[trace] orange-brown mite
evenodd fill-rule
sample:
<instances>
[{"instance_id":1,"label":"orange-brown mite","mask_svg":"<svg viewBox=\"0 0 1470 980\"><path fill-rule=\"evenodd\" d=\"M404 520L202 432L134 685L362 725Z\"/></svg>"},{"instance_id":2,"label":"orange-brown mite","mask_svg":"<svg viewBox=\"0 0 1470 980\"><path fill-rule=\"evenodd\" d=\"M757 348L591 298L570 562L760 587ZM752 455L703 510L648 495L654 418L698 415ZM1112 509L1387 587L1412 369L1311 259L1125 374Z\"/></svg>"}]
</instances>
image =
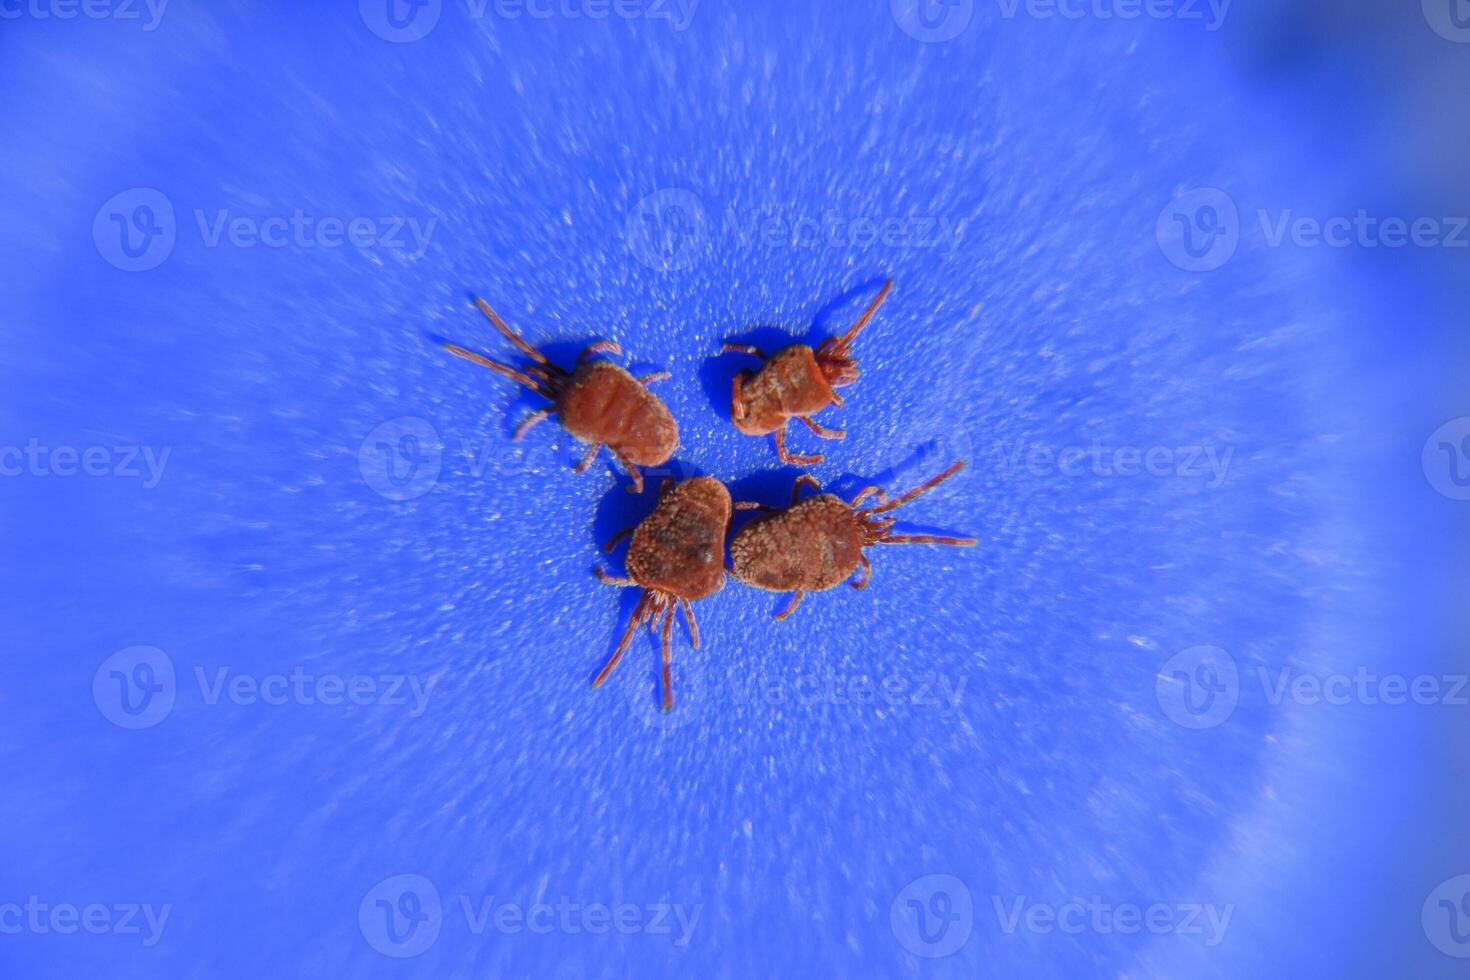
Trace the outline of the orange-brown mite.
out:
<instances>
[{"instance_id":1,"label":"orange-brown mite","mask_svg":"<svg viewBox=\"0 0 1470 980\"><path fill-rule=\"evenodd\" d=\"M851 343L868 324L894 285L890 279L857 323L840 337L829 337L814 351L804 343L788 346L767 357L760 349L750 345L725 343L723 351L748 354L764 361L758 372L743 371L733 380L732 419L739 432L759 436L775 433L777 453L783 462L801 466L821 463L822 455L806 456L789 454L785 442L787 420L797 418L822 439L844 439L845 431L825 429L810 417L831 405L841 407L844 402L834 389L852 384L859 376L859 368L849 352Z\"/></svg>"},{"instance_id":2,"label":"orange-brown mite","mask_svg":"<svg viewBox=\"0 0 1470 980\"><path fill-rule=\"evenodd\" d=\"M449 352L499 373L545 396L553 405L528 416L516 429L512 438L518 442L532 427L556 413L563 427L575 438L592 446L574 470L579 473L587 471L601 447L606 446L628 471L632 479L630 491L641 492L643 482L638 466L660 466L671 458L679 443L677 424L664 402L645 387L670 376L666 370L637 379L618 364L591 358L598 353L622 354L614 341L597 341L584 349L573 372L568 372L552 363L509 327L484 300L476 297L476 305L504 336L536 363L522 372L454 344L443 344Z\"/></svg>"},{"instance_id":3,"label":"orange-brown mite","mask_svg":"<svg viewBox=\"0 0 1470 980\"><path fill-rule=\"evenodd\" d=\"M825 493L798 501L802 484L821 490L817 479L805 473L795 481L790 509L780 510L749 502L736 503L736 509L753 509L768 512L740 530L730 545L733 575L739 581L767 591L795 593L788 606L774 617L782 621L797 609L805 593L829 590L846 581L861 567L863 575L852 583L855 589L867 588L872 569L863 549L872 545L908 544L975 545L977 539L928 535L897 535L890 532L897 519L885 515L942 483L966 465L959 461L933 479L893 500L878 486L867 486L850 504L833 495ZM877 504L860 510L860 505L871 496L877 496Z\"/></svg>"},{"instance_id":4,"label":"orange-brown mite","mask_svg":"<svg viewBox=\"0 0 1470 980\"><path fill-rule=\"evenodd\" d=\"M694 649L700 646L699 631L690 602L718 593L724 585L724 544L732 513L731 497L723 483L708 477L698 477L676 484L665 480L656 509L635 528L617 534L606 546L609 553L625 536L633 535L625 564L630 578L613 578L600 567L595 572L604 584L645 590L615 651L594 680L593 687L600 686L620 661L639 625L647 621L651 633L656 623L661 623L662 673L665 711L673 708L671 668L671 635L676 608L683 610Z\"/></svg>"}]
</instances>

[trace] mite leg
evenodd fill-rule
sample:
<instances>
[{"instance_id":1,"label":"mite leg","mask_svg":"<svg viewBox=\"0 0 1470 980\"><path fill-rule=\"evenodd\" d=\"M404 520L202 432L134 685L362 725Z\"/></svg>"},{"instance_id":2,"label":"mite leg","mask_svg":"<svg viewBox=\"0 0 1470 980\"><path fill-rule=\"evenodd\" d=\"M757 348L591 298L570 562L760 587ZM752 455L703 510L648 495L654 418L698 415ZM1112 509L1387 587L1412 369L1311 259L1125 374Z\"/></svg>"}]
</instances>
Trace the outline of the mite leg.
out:
<instances>
[{"instance_id":1,"label":"mite leg","mask_svg":"<svg viewBox=\"0 0 1470 980\"><path fill-rule=\"evenodd\" d=\"M828 429L820 425L810 418L805 416L799 416L800 421L806 425L814 434L820 438L831 440L838 440L845 439L846 434L844 430L840 430Z\"/></svg>"},{"instance_id":2,"label":"mite leg","mask_svg":"<svg viewBox=\"0 0 1470 980\"><path fill-rule=\"evenodd\" d=\"M480 311L493 323L500 332L525 354L541 364L546 365L550 363L541 352L525 341L518 333L508 326L488 304L484 299L476 297L475 302Z\"/></svg>"},{"instance_id":3,"label":"mite leg","mask_svg":"<svg viewBox=\"0 0 1470 980\"><path fill-rule=\"evenodd\" d=\"M879 503L884 503L888 499L886 493L882 488L875 485L870 485L862 490L850 504L853 509L857 509L868 497L876 494Z\"/></svg>"},{"instance_id":4,"label":"mite leg","mask_svg":"<svg viewBox=\"0 0 1470 980\"><path fill-rule=\"evenodd\" d=\"M782 462L797 466L807 466L819 464L825 458L821 455L808 456L789 454L785 444L786 427L784 423L776 432L775 437L777 453Z\"/></svg>"},{"instance_id":5,"label":"mite leg","mask_svg":"<svg viewBox=\"0 0 1470 980\"><path fill-rule=\"evenodd\" d=\"M793 485L791 497L791 504L795 505L798 501L802 485L810 486L814 490L820 492L822 488L820 482L813 476L809 474L803 474L797 477Z\"/></svg>"},{"instance_id":6,"label":"mite leg","mask_svg":"<svg viewBox=\"0 0 1470 980\"><path fill-rule=\"evenodd\" d=\"M845 406L845 402L841 396L841 395L834 391L832 397L832 405L836 407L841 408Z\"/></svg>"},{"instance_id":7,"label":"mite leg","mask_svg":"<svg viewBox=\"0 0 1470 980\"><path fill-rule=\"evenodd\" d=\"M860 555L860 565L861 576L859 579L850 583L854 589L861 590L867 588L870 582L872 572L871 568L871 564L865 555Z\"/></svg>"},{"instance_id":8,"label":"mite leg","mask_svg":"<svg viewBox=\"0 0 1470 980\"><path fill-rule=\"evenodd\" d=\"M977 538L927 535L888 535L874 542L878 544L931 544L964 547L975 546L978 542Z\"/></svg>"},{"instance_id":9,"label":"mite leg","mask_svg":"<svg viewBox=\"0 0 1470 980\"><path fill-rule=\"evenodd\" d=\"M785 608L774 616L775 621L782 621L788 618L794 613L801 603L804 596L803 592L797 590Z\"/></svg>"},{"instance_id":10,"label":"mite leg","mask_svg":"<svg viewBox=\"0 0 1470 980\"><path fill-rule=\"evenodd\" d=\"M766 360L766 355L757 347L745 344L725 343L722 349L722 353L742 353L759 359L763 361Z\"/></svg>"},{"instance_id":11,"label":"mite leg","mask_svg":"<svg viewBox=\"0 0 1470 980\"><path fill-rule=\"evenodd\" d=\"M733 504L734 510L754 510L769 513L774 513L779 512L779 508L772 507L758 502L748 501L740 501Z\"/></svg>"},{"instance_id":12,"label":"mite leg","mask_svg":"<svg viewBox=\"0 0 1470 980\"><path fill-rule=\"evenodd\" d=\"M646 592L641 598L614 652L594 680L592 687L600 687L620 661L638 627L646 616L652 600L650 594Z\"/></svg>"},{"instance_id":13,"label":"mite leg","mask_svg":"<svg viewBox=\"0 0 1470 980\"><path fill-rule=\"evenodd\" d=\"M611 451L628 473L632 481L628 488L631 493L641 493L644 486L643 478L639 469L627 459L625 455L614 447Z\"/></svg>"},{"instance_id":14,"label":"mite leg","mask_svg":"<svg viewBox=\"0 0 1470 980\"><path fill-rule=\"evenodd\" d=\"M673 374L667 370L662 370L639 378L640 383L647 386L657 382L669 379Z\"/></svg>"},{"instance_id":15,"label":"mite leg","mask_svg":"<svg viewBox=\"0 0 1470 980\"><path fill-rule=\"evenodd\" d=\"M516 442L520 441L529 430L552 415L555 410L552 406L538 411L528 417L517 427L511 439Z\"/></svg>"},{"instance_id":16,"label":"mite leg","mask_svg":"<svg viewBox=\"0 0 1470 980\"><path fill-rule=\"evenodd\" d=\"M749 371L741 370L734 378L732 388L732 419L737 421L745 418L747 413L743 392L743 383L750 375Z\"/></svg>"},{"instance_id":17,"label":"mite leg","mask_svg":"<svg viewBox=\"0 0 1470 980\"><path fill-rule=\"evenodd\" d=\"M611 576L599 566L593 570L602 584L620 587L628 587L638 585L635 581L629 578L619 578ZM611 544L607 550L611 550Z\"/></svg>"},{"instance_id":18,"label":"mite leg","mask_svg":"<svg viewBox=\"0 0 1470 980\"><path fill-rule=\"evenodd\" d=\"M584 363L594 355L600 353L607 353L617 356L621 356L622 350L616 342L608 340L599 340L585 347L578 359L578 365Z\"/></svg>"},{"instance_id":19,"label":"mite leg","mask_svg":"<svg viewBox=\"0 0 1470 980\"><path fill-rule=\"evenodd\" d=\"M662 675L664 692L663 707L664 711L672 711L674 704L672 689L671 656L672 628L675 610L671 605L665 614L662 626L661 637Z\"/></svg>"},{"instance_id":20,"label":"mite leg","mask_svg":"<svg viewBox=\"0 0 1470 980\"><path fill-rule=\"evenodd\" d=\"M892 510L934 488L948 479L965 467L966 461L958 461L941 473L923 484L903 494L884 503L871 513L877 514Z\"/></svg>"},{"instance_id":21,"label":"mite leg","mask_svg":"<svg viewBox=\"0 0 1470 980\"><path fill-rule=\"evenodd\" d=\"M604 549L605 553L611 553L619 543L633 533L636 528L630 527L616 534L606 545Z\"/></svg>"},{"instance_id":22,"label":"mite leg","mask_svg":"<svg viewBox=\"0 0 1470 980\"><path fill-rule=\"evenodd\" d=\"M595 443L588 451L583 458L574 468L574 472L579 473L585 473L591 465L599 450L603 447L603 443Z\"/></svg>"},{"instance_id":23,"label":"mite leg","mask_svg":"<svg viewBox=\"0 0 1470 980\"><path fill-rule=\"evenodd\" d=\"M685 619L690 632L692 647L696 649L700 648L700 634L696 619L691 605L689 601L685 599L680 599L680 605L683 611Z\"/></svg>"},{"instance_id":24,"label":"mite leg","mask_svg":"<svg viewBox=\"0 0 1470 980\"><path fill-rule=\"evenodd\" d=\"M443 345L446 351L456 356L489 369L545 396L550 398L549 389L544 380L544 374L533 377L501 363L492 360L458 345L447 343Z\"/></svg>"}]
</instances>

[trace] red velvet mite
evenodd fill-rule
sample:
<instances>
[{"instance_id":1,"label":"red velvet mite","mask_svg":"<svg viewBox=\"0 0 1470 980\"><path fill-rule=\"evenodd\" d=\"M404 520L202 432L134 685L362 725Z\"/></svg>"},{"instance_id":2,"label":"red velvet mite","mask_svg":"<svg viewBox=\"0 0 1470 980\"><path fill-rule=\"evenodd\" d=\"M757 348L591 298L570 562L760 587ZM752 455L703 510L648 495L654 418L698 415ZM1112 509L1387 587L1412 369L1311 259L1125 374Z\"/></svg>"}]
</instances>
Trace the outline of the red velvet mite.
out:
<instances>
[{"instance_id":1,"label":"red velvet mite","mask_svg":"<svg viewBox=\"0 0 1470 980\"><path fill-rule=\"evenodd\" d=\"M644 484L638 466L658 467L669 460L680 443L677 424L664 402L645 387L671 375L665 370L637 379L618 364L591 358L598 353L622 354L616 343L602 339L584 349L573 372L568 372L552 363L509 327L484 300L476 297L476 306L514 346L536 363L522 372L454 344L443 344L448 352L499 373L545 396L553 404L527 417L515 430L512 440L519 441L532 427L556 413L563 427L574 437L592 447L574 469L579 473L587 471L601 447L606 446L627 470L632 480L629 490L639 492Z\"/></svg>"},{"instance_id":2,"label":"red velvet mite","mask_svg":"<svg viewBox=\"0 0 1470 980\"><path fill-rule=\"evenodd\" d=\"M759 436L775 433L777 454L783 462L799 466L814 465L824 460L822 455L804 456L789 454L785 442L787 420L797 418L822 439L844 439L845 431L825 429L810 417L831 405L841 407L844 402L834 389L852 384L860 376L859 368L850 354L850 344L870 322L894 285L889 279L858 322L840 337L829 337L814 351L804 343L787 346L769 357L752 345L726 343L722 351L747 354L762 359L763 365L757 372L743 371L734 378L732 397L732 419L739 432Z\"/></svg>"},{"instance_id":3,"label":"red velvet mite","mask_svg":"<svg viewBox=\"0 0 1470 980\"><path fill-rule=\"evenodd\" d=\"M768 591L796 593L788 606L774 617L783 621L797 609L805 593L833 589L862 568L862 577L851 584L857 589L867 588L872 569L863 549L872 545L907 544L936 544L969 547L975 545L977 539L927 535L896 535L890 532L897 519L883 516L939 485L966 466L962 460L922 485L891 501L880 487L868 486L849 504L834 495L824 493L798 501L802 484L821 490L818 480L807 474L798 477L793 487L791 508L780 510L749 502L736 503L736 509L754 509L768 512L740 530L730 545L733 576L740 582ZM876 495L878 504L859 509L866 498Z\"/></svg>"},{"instance_id":4,"label":"red velvet mite","mask_svg":"<svg viewBox=\"0 0 1470 980\"><path fill-rule=\"evenodd\" d=\"M594 571L604 584L645 590L614 653L592 683L599 688L618 664L638 626L647 621L650 631L661 621L663 708L672 711L671 634L676 609L683 609L694 649L700 646L699 631L690 602L718 593L724 586L724 544L732 513L731 497L723 483L708 477L696 477L677 484L665 480L656 509L635 528L621 532L606 545L609 552L626 536L633 535L625 564L630 578L613 578L600 567Z\"/></svg>"}]
</instances>

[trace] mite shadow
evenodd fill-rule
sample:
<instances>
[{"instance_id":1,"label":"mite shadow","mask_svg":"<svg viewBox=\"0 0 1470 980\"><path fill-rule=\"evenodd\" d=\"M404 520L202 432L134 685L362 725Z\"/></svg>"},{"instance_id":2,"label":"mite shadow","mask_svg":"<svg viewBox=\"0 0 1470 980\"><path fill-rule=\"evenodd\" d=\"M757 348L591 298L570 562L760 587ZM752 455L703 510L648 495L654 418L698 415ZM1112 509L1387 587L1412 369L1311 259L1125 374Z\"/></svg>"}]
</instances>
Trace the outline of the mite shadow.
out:
<instances>
[{"instance_id":1,"label":"mite shadow","mask_svg":"<svg viewBox=\"0 0 1470 980\"><path fill-rule=\"evenodd\" d=\"M825 339L846 329L851 324L833 321L837 314L851 309L855 301L881 287L888 278L876 276L843 291L818 310L806 331L799 334L777 325L765 324L752 325L743 331L719 338L710 357L706 358L698 372L701 384L708 398L722 419L731 422L731 404L733 381L741 370L757 370L761 364L750 355L722 352L723 343L751 344L769 355L794 344L803 344L815 348ZM859 309L850 316L854 323L861 313Z\"/></svg>"}]
</instances>

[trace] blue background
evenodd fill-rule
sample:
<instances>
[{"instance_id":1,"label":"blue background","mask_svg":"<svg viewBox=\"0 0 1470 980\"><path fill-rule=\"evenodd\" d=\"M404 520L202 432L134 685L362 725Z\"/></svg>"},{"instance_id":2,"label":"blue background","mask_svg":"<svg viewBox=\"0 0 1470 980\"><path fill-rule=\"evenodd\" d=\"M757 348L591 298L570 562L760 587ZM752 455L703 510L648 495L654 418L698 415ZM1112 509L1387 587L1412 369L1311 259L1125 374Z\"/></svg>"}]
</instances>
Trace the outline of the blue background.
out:
<instances>
[{"instance_id":1,"label":"blue background","mask_svg":"<svg viewBox=\"0 0 1470 980\"><path fill-rule=\"evenodd\" d=\"M353 10L173 3L159 23L26 17L0 22L3 346L0 411L5 445L168 447L162 479L22 475L0 481L9 666L0 693L0 902L170 904L163 936L0 934L4 976L1141 976L1460 975L1420 927L1420 905L1439 882L1467 872L1464 707L1273 704L1247 679L1230 719L1204 731L1176 725L1158 701L1158 673L1174 654L1205 644L1227 650L1242 672L1463 672L1456 558L1469 505L1436 494L1419 454L1435 427L1466 413L1463 252L1270 247L1255 213L1466 215L1457 88L1470 50L1436 37L1410 7L1238 4L1220 32L1183 22L1008 18L986 3L956 39L928 44L901 30L886 4L700 3L686 30L661 20L472 17L452 2L421 41L390 43ZM562 364L594 336L618 339L639 366L674 372L660 387L683 431L672 473L719 476L739 498L781 503L796 472L730 425L724 339L818 338L846 326L889 275L895 292L855 349L865 374L823 423L848 429L845 443L819 443L796 427L793 447L829 453L816 475L846 493L874 481L902 490L963 457L967 471L904 512L912 526L978 536L978 548L879 550L871 589L812 595L789 623L769 619L784 599L734 584L698 605L704 648L676 633L676 713L657 711L657 643L642 634L606 688L589 687L636 600L594 582L602 542L652 509L607 464L573 475L577 450L550 424L515 446L508 434L537 399L437 349L436 337L510 357L469 300L478 292ZM1149 934L1004 932L993 905L1090 899L1234 906L1224 942ZM475 933L462 910L494 902L677 903L700 914L687 946L673 934ZM201 692L195 671L262 678L301 669L315 676L409 675L433 687L426 706L246 703ZM211 244L196 218L291 216L433 220L427 247ZM1239 251L1216 271L1184 272L1160 249L1155 222L1177 194L1220 187L1240 206ZM164 650L178 677L168 716L140 731L117 726L92 682L110 655L138 644ZM1226 476L1068 475L1017 452L1091 445L1232 452ZM173 252L147 272L119 270L93 220L115 194L156 188L175 210ZM442 900L438 937L417 957L392 958L359 907L382 880L404 873L430 881ZM953 875L974 901L970 936L951 956L919 957L901 923L905 888L927 875ZM945 242L798 242L743 232L752 215L791 223L833 212L843 221L934 216L961 230ZM419 434L420 496L383 496L382 427ZM888 680L905 696L857 705L819 692ZM649 226L649 194L680 189L687 208ZM913 697L923 683L959 691L956 705Z\"/></svg>"}]
</instances>

